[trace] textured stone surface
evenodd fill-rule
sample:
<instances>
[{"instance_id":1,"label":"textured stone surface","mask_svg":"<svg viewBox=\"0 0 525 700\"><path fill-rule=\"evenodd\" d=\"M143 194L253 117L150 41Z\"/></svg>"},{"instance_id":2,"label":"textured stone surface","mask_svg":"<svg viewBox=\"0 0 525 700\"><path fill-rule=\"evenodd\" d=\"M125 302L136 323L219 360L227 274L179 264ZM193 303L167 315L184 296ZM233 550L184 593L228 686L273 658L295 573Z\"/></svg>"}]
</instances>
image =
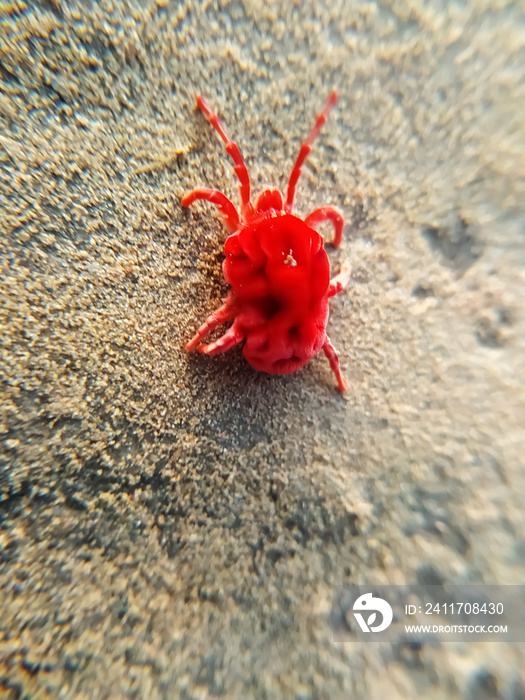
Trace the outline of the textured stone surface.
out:
<instances>
[{"instance_id":1,"label":"textured stone surface","mask_svg":"<svg viewBox=\"0 0 525 700\"><path fill-rule=\"evenodd\" d=\"M0 687L7 697L152 698L501 698L516 700L525 694L523 646L499 644L425 646L332 644L328 618L335 583L476 582L511 584L524 581L525 257L523 246L525 177L525 30L519 4L412 2L193 3L14 0L1 5L0 52L1 449L0 494ZM342 248L329 254L335 270L346 258L353 266L352 285L332 301L329 329L351 389L342 398L323 356L290 377L258 375L245 363L240 348L216 359L185 354L183 345L225 292L220 265L224 233L219 217L204 204L181 211L180 195L197 185L216 186L238 201L231 165L205 119L193 109L197 90L210 98L245 154L255 191L270 184L283 187L302 139L332 86L341 98L303 172L296 207L302 215L325 203L340 207L348 221Z\"/></svg>"}]
</instances>

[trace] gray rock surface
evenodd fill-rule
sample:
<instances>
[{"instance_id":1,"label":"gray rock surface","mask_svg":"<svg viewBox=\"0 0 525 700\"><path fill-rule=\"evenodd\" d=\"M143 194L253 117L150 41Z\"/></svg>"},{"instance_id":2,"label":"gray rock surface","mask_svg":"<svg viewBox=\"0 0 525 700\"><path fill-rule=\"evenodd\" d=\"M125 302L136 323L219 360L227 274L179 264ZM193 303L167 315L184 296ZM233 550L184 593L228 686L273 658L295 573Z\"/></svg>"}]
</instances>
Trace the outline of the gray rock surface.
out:
<instances>
[{"instance_id":1,"label":"gray rock surface","mask_svg":"<svg viewBox=\"0 0 525 700\"><path fill-rule=\"evenodd\" d=\"M523 236L525 229L525 30L523 5L503 2L450 3L414 1L297 3L53 0L13 1L0 6L0 257L1 273L0 691L13 698L291 698L298 699L524 698L524 646L492 643L413 647L332 643L329 614L334 583L524 583L525 263ZM335 271L347 259L353 267L352 284L331 302L330 336L338 350L350 390L341 397L323 355L292 376L269 376L252 371L238 349L214 358L185 353L183 345L227 290L220 271L225 232L217 213L203 203L182 211L179 198L196 185L217 187L238 202L231 163L205 119L193 109L196 91L208 96L243 150L256 192L268 185L284 188L298 148L332 87L341 96L299 180L297 212L302 215L323 204L339 206L348 221L342 247L328 253Z\"/></svg>"}]
</instances>

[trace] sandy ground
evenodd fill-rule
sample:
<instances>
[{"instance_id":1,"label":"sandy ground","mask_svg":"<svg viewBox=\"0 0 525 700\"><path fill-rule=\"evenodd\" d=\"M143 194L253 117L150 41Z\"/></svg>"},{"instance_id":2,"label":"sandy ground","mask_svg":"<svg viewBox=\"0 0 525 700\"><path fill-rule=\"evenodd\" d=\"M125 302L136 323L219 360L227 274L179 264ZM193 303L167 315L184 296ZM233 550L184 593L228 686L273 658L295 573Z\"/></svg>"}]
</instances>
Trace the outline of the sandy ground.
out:
<instances>
[{"instance_id":1,"label":"sandy ground","mask_svg":"<svg viewBox=\"0 0 525 700\"><path fill-rule=\"evenodd\" d=\"M523 583L525 579L524 475L525 373L525 206L525 28L523 6L504 2L448 3L407 0L388 2L228 2L17 0L0 4L0 227L1 273L0 690L8 698L272 698L317 699L450 698L519 700L525 696L524 647L516 644L334 645L328 617L334 583ZM258 374L246 363L239 348L217 358L186 354L182 346L227 290L220 270L225 233L219 216L204 203L182 211L180 195L198 185L216 186L239 202L231 163L203 116L193 109L196 91L210 98L244 152L255 192L268 185L284 187L300 143L332 86L341 97L304 170L298 189L297 212L302 215L323 204L337 205L348 220L342 247L328 252L335 271L347 259L354 269L349 289L332 300L329 330L350 388L342 397L323 355L291 377Z\"/></svg>"}]
</instances>

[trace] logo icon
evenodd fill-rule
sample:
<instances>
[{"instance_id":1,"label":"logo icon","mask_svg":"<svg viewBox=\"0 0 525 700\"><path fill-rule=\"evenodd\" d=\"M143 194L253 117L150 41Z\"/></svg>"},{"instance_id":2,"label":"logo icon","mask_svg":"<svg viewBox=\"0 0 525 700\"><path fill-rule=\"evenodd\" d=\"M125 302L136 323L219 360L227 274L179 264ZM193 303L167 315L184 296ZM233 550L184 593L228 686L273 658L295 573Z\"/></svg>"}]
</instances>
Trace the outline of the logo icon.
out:
<instances>
[{"instance_id":1,"label":"logo icon","mask_svg":"<svg viewBox=\"0 0 525 700\"><path fill-rule=\"evenodd\" d=\"M372 593L366 593L356 599L353 606L353 613L360 627L363 632L380 632L386 630L391 623L393 618L393 613L392 608L386 600L378 597L374 597ZM377 616L377 612L381 613L382 619L381 623L374 626ZM366 621L366 623L362 612L371 612Z\"/></svg>"}]
</instances>

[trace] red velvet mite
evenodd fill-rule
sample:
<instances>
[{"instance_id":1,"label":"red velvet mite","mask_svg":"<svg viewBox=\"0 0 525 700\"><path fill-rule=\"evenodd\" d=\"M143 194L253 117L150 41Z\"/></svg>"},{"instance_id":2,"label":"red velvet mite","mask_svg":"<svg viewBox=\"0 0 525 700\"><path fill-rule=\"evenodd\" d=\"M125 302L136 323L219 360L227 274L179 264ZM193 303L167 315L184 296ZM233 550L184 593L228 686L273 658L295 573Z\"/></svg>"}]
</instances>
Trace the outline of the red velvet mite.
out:
<instances>
[{"instance_id":1,"label":"red velvet mite","mask_svg":"<svg viewBox=\"0 0 525 700\"><path fill-rule=\"evenodd\" d=\"M292 210L298 178L313 144L337 99L336 91L332 91L322 112L318 115L314 126L302 145L289 179L285 203L278 189L264 189L254 206L250 200L250 182L248 172L238 147L228 136L219 118L201 96L197 96L197 104L224 142L240 184L241 208L239 214L231 201L218 190L205 188L197 189L183 197L181 203L184 208L201 198L217 206L230 233L225 243L224 276L231 289L223 304L204 322L186 348L211 355L222 353L244 341L244 357L255 369L273 374L289 374L302 367L322 349L327 357L342 392L346 389L340 370L338 356L326 333L329 298L343 290L349 280L350 270L345 264L336 277L330 281L330 268L322 237L314 228L326 219L333 224L335 231L333 246L341 244L344 224L343 216L333 207L321 207L313 211L303 220L293 215ZM231 327L217 340L208 344L201 343L215 327L233 320Z\"/></svg>"}]
</instances>

